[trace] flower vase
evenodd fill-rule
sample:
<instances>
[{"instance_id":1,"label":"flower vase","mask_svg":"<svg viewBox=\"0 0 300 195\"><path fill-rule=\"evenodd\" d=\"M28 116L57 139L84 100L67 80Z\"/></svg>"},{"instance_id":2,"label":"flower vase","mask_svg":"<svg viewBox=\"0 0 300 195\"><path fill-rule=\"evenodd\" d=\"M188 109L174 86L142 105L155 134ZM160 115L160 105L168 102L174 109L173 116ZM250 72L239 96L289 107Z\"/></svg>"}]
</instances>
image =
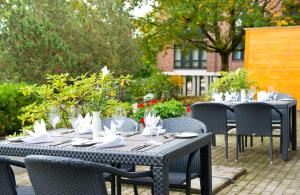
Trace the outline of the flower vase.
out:
<instances>
[{"instance_id":1,"label":"flower vase","mask_svg":"<svg viewBox=\"0 0 300 195\"><path fill-rule=\"evenodd\" d=\"M102 126L101 122L100 113L99 111L95 112L92 112L92 121L91 125L92 131L92 135L93 141L98 141L101 136Z\"/></svg>"}]
</instances>

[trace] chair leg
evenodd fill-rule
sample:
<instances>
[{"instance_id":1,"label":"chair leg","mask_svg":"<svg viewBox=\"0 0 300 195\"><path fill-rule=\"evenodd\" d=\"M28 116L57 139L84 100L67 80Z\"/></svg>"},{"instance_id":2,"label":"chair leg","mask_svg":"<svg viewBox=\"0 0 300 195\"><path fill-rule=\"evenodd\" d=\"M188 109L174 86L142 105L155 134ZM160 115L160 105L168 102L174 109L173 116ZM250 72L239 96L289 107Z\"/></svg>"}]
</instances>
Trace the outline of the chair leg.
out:
<instances>
[{"instance_id":1,"label":"chair leg","mask_svg":"<svg viewBox=\"0 0 300 195\"><path fill-rule=\"evenodd\" d=\"M115 188L115 177L116 176L112 175L111 184L111 195L115 195L116 194L115 191L116 193Z\"/></svg>"},{"instance_id":2,"label":"chair leg","mask_svg":"<svg viewBox=\"0 0 300 195\"><path fill-rule=\"evenodd\" d=\"M272 134L270 137L270 145L269 149L270 159L270 163L272 166L273 162L273 143Z\"/></svg>"},{"instance_id":3,"label":"chair leg","mask_svg":"<svg viewBox=\"0 0 300 195\"><path fill-rule=\"evenodd\" d=\"M216 138L215 134L212 134L212 146L215 147L216 147Z\"/></svg>"},{"instance_id":4,"label":"chair leg","mask_svg":"<svg viewBox=\"0 0 300 195\"><path fill-rule=\"evenodd\" d=\"M240 136L238 135L236 135L236 163L238 160L238 154L240 147L240 142L239 144Z\"/></svg>"},{"instance_id":5,"label":"chair leg","mask_svg":"<svg viewBox=\"0 0 300 195\"><path fill-rule=\"evenodd\" d=\"M226 132L224 138L225 136L225 160L227 163L228 159L228 135Z\"/></svg>"},{"instance_id":6,"label":"chair leg","mask_svg":"<svg viewBox=\"0 0 300 195\"><path fill-rule=\"evenodd\" d=\"M245 147L244 142L244 136L241 136L241 152L244 152Z\"/></svg>"},{"instance_id":7,"label":"chair leg","mask_svg":"<svg viewBox=\"0 0 300 195\"><path fill-rule=\"evenodd\" d=\"M253 147L253 136L251 134L250 139L250 147Z\"/></svg>"},{"instance_id":8,"label":"chair leg","mask_svg":"<svg viewBox=\"0 0 300 195\"><path fill-rule=\"evenodd\" d=\"M247 147L248 143L247 145L248 140L248 136L245 136L245 149L247 149Z\"/></svg>"},{"instance_id":9,"label":"chair leg","mask_svg":"<svg viewBox=\"0 0 300 195\"><path fill-rule=\"evenodd\" d=\"M152 184L151 189L151 194L154 195L154 186Z\"/></svg>"},{"instance_id":10,"label":"chair leg","mask_svg":"<svg viewBox=\"0 0 300 195\"><path fill-rule=\"evenodd\" d=\"M261 144L263 144L263 136L261 136Z\"/></svg>"},{"instance_id":11,"label":"chair leg","mask_svg":"<svg viewBox=\"0 0 300 195\"><path fill-rule=\"evenodd\" d=\"M134 184L133 187L134 191L134 195L138 195L138 190L137 185Z\"/></svg>"},{"instance_id":12,"label":"chair leg","mask_svg":"<svg viewBox=\"0 0 300 195\"><path fill-rule=\"evenodd\" d=\"M116 181L117 187L117 195L121 195L121 190L122 192L121 187L120 176L119 178L118 176Z\"/></svg>"},{"instance_id":13,"label":"chair leg","mask_svg":"<svg viewBox=\"0 0 300 195\"><path fill-rule=\"evenodd\" d=\"M186 195L190 195L191 193L191 182L192 181L188 180L186 182L186 188L185 189Z\"/></svg>"},{"instance_id":14,"label":"chair leg","mask_svg":"<svg viewBox=\"0 0 300 195\"><path fill-rule=\"evenodd\" d=\"M240 142L241 144L241 142L240 138L241 140L240 136L236 135L238 136L237 139L239 140L238 144L238 148L239 152L243 152L240 150L242 150L241 146Z\"/></svg>"}]
</instances>

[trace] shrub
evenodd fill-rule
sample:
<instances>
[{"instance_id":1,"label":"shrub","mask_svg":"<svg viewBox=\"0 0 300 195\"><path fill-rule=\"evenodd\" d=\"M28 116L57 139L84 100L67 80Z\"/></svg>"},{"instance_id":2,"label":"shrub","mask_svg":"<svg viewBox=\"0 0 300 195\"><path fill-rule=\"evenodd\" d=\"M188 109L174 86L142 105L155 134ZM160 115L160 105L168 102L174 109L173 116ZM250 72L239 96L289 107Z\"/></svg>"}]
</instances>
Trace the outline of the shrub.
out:
<instances>
[{"instance_id":1,"label":"shrub","mask_svg":"<svg viewBox=\"0 0 300 195\"><path fill-rule=\"evenodd\" d=\"M254 81L249 79L248 76L248 72L244 69L238 69L238 70L230 72L221 72L221 78L218 79L213 82L210 87L209 92L210 93L214 90L219 92L223 92L224 93L228 91L235 91L239 92L243 89L247 90L251 88L252 87L257 87L257 83Z\"/></svg>"},{"instance_id":2,"label":"shrub","mask_svg":"<svg viewBox=\"0 0 300 195\"><path fill-rule=\"evenodd\" d=\"M21 121L19 121L17 117L20 113L20 108L24 106L26 106L32 103L35 99L33 96L25 96L21 93L19 92L19 88L25 86L25 84L9 83L2 83L4 84L0 84L0 134L1 136L13 133L17 131L21 128Z\"/></svg>"},{"instance_id":3,"label":"shrub","mask_svg":"<svg viewBox=\"0 0 300 195\"><path fill-rule=\"evenodd\" d=\"M179 88L177 83L181 81L174 81L174 78L157 71L158 72L151 73L153 74L149 77L145 78L138 78L134 80L133 81L131 85L127 90L127 96L126 100L133 101L142 101L144 96L150 93L154 95L156 99L162 99L167 100L178 96L178 93L180 89L180 86Z\"/></svg>"},{"instance_id":4,"label":"shrub","mask_svg":"<svg viewBox=\"0 0 300 195\"><path fill-rule=\"evenodd\" d=\"M143 103L139 103L134 106L133 113L133 118L137 121L142 123L144 122L143 117L144 119L144 113L146 109L153 108L156 113L163 119L175 117L179 117L185 115L186 111L186 109L182 104L182 103L176 100L172 99L172 100L164 102L159 102L156 100L151 100L148 102Z\"/></svg>"}]
</instances>

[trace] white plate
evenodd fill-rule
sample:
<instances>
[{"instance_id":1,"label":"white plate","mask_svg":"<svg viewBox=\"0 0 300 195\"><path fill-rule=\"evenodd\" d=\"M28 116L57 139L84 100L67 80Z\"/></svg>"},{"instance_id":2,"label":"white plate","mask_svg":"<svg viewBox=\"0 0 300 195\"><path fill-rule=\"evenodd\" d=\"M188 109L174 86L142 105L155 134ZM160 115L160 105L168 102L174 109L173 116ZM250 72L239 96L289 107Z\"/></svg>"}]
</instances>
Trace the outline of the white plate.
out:
<instances>
[{"instance_id":1,"label":"white plate","mask_svg":"<svg viewBox=\"0 0 300 195\"><path fill-rule=\"evenodd\" d=\"M91 146L96 144L97 143L92 140L87 140L79 139L81 140L76 140L71 143L72 146L79 147L86 147Z\"/></svg>"},{"instance_id":2,"label":"white plate","mask_svg":"<svg viewBox=\"0 0 300 195\"><path fill-rule=\"evenodd\" d=\"M288 98L282 98L284 99L280 99L280 101L292 101L294 99Z\"/></svg>"},{"instance_id":3,"label":"white plate","mask_svg":"<svg viewBox=\"0 0 300 195\"><path fill-rule=\"evenodd\" d=\"M181 132L183 133L179 133L175 134L175 137L180 138L190 138L199 136L199 134L191 132Z\"/></svg>"},{"instance_id":4,"label":"white plate","mask_svg":"<svg viewBox=\"0 0 300 195\"><path fill-rule=\"evenodd\" d=\"M23 142L23 138L26 138L23 136L18 136L20 137L16 137L6 138L6 139L11 142Z\"/></svg>"}]
</instances>

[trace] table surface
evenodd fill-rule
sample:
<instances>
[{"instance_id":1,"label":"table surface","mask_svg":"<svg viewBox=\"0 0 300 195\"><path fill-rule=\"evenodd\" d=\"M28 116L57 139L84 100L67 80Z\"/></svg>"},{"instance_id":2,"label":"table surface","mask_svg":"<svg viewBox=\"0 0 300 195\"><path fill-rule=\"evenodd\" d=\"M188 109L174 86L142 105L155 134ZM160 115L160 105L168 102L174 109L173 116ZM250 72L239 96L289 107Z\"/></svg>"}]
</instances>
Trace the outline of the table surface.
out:
<instances>
[{"instance_id":1,"label":"table surface","mask_svg":"<svg viewBox=\"0 0 300 195\"><path fill-rule=\"evenodd\" d=\"M160 137L160 142L164 143L161 145L152 145L138 150L134 150L135 148L144 144L149 140L149 138L140 134L128 135L124 137L126 145L117 147L96 149L92 146L88 147L76 147L71 145L71 141L74 136L74 132L63 134L68 130L64 129L59 129L55 131L50 131L50 133L54 139L54 141L49 143L32 144L21 142L17 143L4 140L0 142L0 154L11 156L25 156L31 154L33 154L76 157L86 160L101 162L120 163L151 165L160 164L159 159L167 158L171 160L192 152L210 143L209 139L210 135L206 134L201 134L197 137L185 139L172 137L166 138L162 135ZM82 138L92 139L92 134L84 134L79 136ZM62 143L69 140L70 142ZM144 161L140 159L144 157ZM152 161L156 158L156 162Z\"/></svg>"}]
</instances>

